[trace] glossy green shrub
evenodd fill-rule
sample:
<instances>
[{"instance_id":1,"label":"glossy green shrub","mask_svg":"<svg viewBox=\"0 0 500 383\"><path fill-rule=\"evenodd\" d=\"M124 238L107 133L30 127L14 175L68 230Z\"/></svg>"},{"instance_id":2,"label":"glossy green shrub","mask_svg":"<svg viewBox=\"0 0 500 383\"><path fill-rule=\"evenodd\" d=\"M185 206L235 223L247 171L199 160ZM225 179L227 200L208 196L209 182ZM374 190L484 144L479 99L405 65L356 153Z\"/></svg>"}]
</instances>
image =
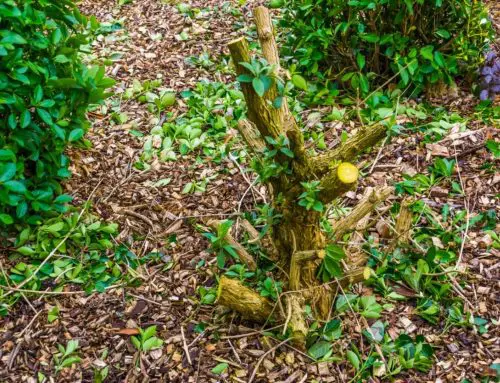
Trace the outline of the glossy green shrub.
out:
<instances>
[{"instance_id":1,"label":"glossy green shrub","mask_svg":"<svg viewBox=\"0 0 500 383\"><path fill-rule=\"evenodd\" d=\"M104 90L113 84L112 80L104 77L104 68L83 66L80 50L89 42L90 30L98 28L95 18L88 19L80 14L73 0L1 0L0 5L0 227L21 222L39 224L42 217L65 211L65 204L72 198L62 194L60 182L70 176L68 157L63 152L69 144L82 144L84 134L90 126L85 113L89 105L101 102L107 96Z\"/></svg>"},{"instance_id":2,"label":"glossy green shrub","mask_svg":"<svg viewBox=\"0 0 500 383\"><path fill-rule=\"evenodd\" d=\"M467 0L288 0L284 9L283 26L288 29L286 33L285 56L293 56L299 68L308 75L338 80L342 86L359 89L361 94L367 94L375 84L394 82L404 89L410 84L415 92L430 84L441 83L452 84L457 76L471 74L476 70L483 58L483 52L491 40L493 32L486 9L481 1Z\"/></svg>"}]
</instances>

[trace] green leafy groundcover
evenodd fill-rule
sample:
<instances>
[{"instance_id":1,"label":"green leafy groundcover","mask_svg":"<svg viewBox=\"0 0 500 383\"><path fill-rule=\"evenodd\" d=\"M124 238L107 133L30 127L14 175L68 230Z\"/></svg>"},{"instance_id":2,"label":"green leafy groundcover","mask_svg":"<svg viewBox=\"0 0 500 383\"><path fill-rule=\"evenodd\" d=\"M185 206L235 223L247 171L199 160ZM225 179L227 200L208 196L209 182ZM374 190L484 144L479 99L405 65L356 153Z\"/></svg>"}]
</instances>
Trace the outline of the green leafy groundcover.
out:
<instances>
[{"instance_id":1,"label":"green leafy groundcover","mask_svg":"<svg viewBox=\"0 0 500 383\"><path fill-rule=\"evenodd\" d=\"M70 176L69 159L63 152L69 144L84 144L83 137L90 125L85 114L89 105L99 103L107 96L105 89L113 85L113 80L104 77L104 67L86 66L81 61L81 50L89 42L91 31L99 27L96 19L82 16L72 0L3 0L0 4L0 228L18 223L40 224L44 216L56 215L66 210L65 204L72 198L63 194L60 182Z\"/></svg>"},{"instance_id":2,"label":"green leafy groundcover","mask_svg":"<svg viewBox=\"0 0 500 383\"><path fill-rule=\"evenodd\" d=\"M300 69L309 75L336 79L346 86L359 89L363 95L370 91L370 84L391 81L402 87L413 85L416 92L427 85L441 82L451 84L458 75L469 75L477 70L487 47L492 41L493 32L486 8L481 1L468 0L286 0L282 24L286 29L285 56L293 57Z\"/></svg>"}]
</instances>

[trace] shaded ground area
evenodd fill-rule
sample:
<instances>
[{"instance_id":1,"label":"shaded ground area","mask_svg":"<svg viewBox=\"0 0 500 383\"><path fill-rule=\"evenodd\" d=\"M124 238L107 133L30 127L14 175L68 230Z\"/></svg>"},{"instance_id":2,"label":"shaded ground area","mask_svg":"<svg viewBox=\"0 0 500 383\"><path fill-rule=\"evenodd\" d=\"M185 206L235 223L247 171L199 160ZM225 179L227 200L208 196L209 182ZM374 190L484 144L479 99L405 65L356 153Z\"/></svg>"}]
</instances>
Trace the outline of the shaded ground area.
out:
<instances>
[{"instance_id":1,"label":"shaded ground area","mask_svg":"<svg viewBox=\"0 0 500 383\"><path fill-rule=\"evenodd\" d=\"M202 78L226 82L233 81L230 74L220 74L188 65L184 59L207 52L215 63L220 63L229 40L239 35L252 33L245 21L250 20L249 9L257 2L248 2L246 6L217 1L192 1L191 5L203 10L192 19L179 13L176 7L157 0L135 1L120 7L109 1L85 0L81 9L116 27L115 33L105 33L93 48L99 57L117 56L109 72L118 80L116 100L129 119L123 124L111 123L110 115L96 110L92 115L96 122L89 136L94 148L72 153L74 177L65 187L80 203L91 197L94 210L104 218L120 223L122 231L118 239L130 245L139 257L158 250L164 254L159 264L144 266L138 271L142 286L113 289L104 294L59 296L34 300L32 309L22 301L7 318L0 320L0 380L7 382L36 382L36 370L51 376L49 367L57 345L75 337L80 339L82 362L54 377L54 381L91 382L96 370L109 365L108 382L142 382L153 381L190 382L247 381L261 357L279 342L220 307L199 304L198 286L215 286L214 257L206 252L207 243L193 225L207 216L233 215L241 204L242 210L249 210L260 197L247 193L249 177L231 160L203 163L189 156L170 162L152 161L149 171L140 171L134 165L142 151L143 143L131 130L149 134L152 115L137 101L120 101L120 94L136 80L162 79L164 86L180 91L192 87ZM447 190L434 190L425 198L438 212L445 202L457 208L469 207L470 213L498 209L499 176L485 170L482 165L490 155L482 144L488 138L498 139L498 131L480 121L471 121L466 135L452 129L450 135L434 146L422 147L418 135L397 139L377 150L366 156L366 164L373 167L358 190L346 199L345 206L351 206L363 195L363 188L400 181L402 173L422 173L436 155L446 152L450 159L457 157L465 196L451 199ZM423 334L436 348L436 363L427 376L403 375L399 381L417 382L426 381L456 382L492 374L488 367L500 357L498 325L481 335L469 329L454 328L447 332L438 326L431 326L414 315L414 307L403 302L384 314L395 336L401 331ZM483 235L471 229L463 253L463 269L468 271L462 293L484 318L499 319L500 256L497 250L485 251ZM353 375L346 363L311 363L310 358L287 344L269 354L260 364L255 382L347 382ZM134 328L156 325L166 346L141 357L129 341ZM185 184L209 175L217 175L203 194L182 194ZM447 101L449 109L468 114L477 101L465 92L459 98ZM361 337L361 329L354 315L344 318L344 329L354 339ZM59 320L48 324L46 309L55 305L56 298L60 308ZM345 126L331 124L330 143L334 144ZM222 362L230 364L227 372L220 377L210 370ZM370 232L376 241L381 238L380 228L373 227ZM156 182L168 177L172 180L166 186L155 186ZM371 293L369 288L356 286L355 290ZM178 103L175 113L181 113L185 105ZM183 32L190 36L185 41L181 36Z\"/></svg>"}]
</instances>

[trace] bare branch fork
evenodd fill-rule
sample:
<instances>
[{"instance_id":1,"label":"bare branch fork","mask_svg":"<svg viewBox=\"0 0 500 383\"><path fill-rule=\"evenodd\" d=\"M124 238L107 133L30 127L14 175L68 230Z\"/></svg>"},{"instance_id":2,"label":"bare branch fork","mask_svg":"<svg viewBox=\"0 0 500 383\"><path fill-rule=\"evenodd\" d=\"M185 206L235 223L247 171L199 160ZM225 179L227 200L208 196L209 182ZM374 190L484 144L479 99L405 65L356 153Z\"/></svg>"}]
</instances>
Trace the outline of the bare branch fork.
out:
<instances>
[{"instance_id":1,"label":"bare branch fork","mask_svg":"<svg viewBox=\"0 0 500 383\"><path fill-rule=\"evenodd\" d=\"M326 153L314 156L308 154L305 148L303 135L284 98L280 107L276 108L272 102L280 95L275 81L262 97L255 92L251 83L242 83L241 88L246 100L248 120L240 121L238 130L251 151L258 155L268 147L265 137L277 138L281 136L288 138L293 158L286 158L290 165L290 172L280 174L269 181L268 190L271 196L281 195L280 202L273 206L282 217L280 224L273 228L272 239L279 258L278 264L289 275L288 288L292 293L286 295L285 303L287 318L274 318L286 322L296 343L303 343L307 332L307 325L304 318L304 306L307 301L319 317L327 318L331 308L333 294L329 284L321 285L316 276L316 268L325 256L326 240L320 226L321 213L301 207L297 202L302 191L301 182L320 181L319 200L326 205L357 186L357 180L339 176L339 167L341 163L354 161L357 156L384 138L386 134L386 127L382 124L366 126L340 146ZM240 282L223 277L220 281L218 302L240 313L246 318L259 321L266 321L273 311L273 304ZM269 64L273 65L276 76L280 68L278 49L274 36L272 21L268 9L261 6L254 9L254 20L263 55ZM373 210L392 193L392 188L384 188L375 191L364 200L344 219L335 225L336 240L355 228L357 222ZM251 75L242 63L251 63L251 55L246 38L239 37L228 44L237 75ZM351 270L342 281L346 285L364 280L365 274L362 267ZM242 251L238 251L247 265L254 269L254 260Z\"/></svg>"}]
</instances>

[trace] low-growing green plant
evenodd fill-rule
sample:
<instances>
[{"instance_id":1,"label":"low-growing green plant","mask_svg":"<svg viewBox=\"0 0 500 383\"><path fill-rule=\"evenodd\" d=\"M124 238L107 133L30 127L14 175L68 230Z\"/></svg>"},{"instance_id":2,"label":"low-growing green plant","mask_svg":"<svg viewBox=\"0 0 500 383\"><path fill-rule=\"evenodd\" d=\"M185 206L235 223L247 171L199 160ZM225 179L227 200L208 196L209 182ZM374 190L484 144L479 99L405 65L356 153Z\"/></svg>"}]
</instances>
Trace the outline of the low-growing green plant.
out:
<instances>
[{"instance_id":1,"label":"low-growing green plant","mask_svg":"<svg viewBox=\"0 0 500 383\"><path fill-rule=\"evenodd\" d=\"M216 288L212 287L208 287L200 286L197 291L200 297L200 303L203 304L210 305L215 303L217 297L217 293Z\"/></svg>"},{"instance_id":2,"label":"low-growing green plant","mask_svg":"<svg viewBox=\"0 0 500 383\"><path fill-rule=\"evenodd\" d=\"M282 289L282 282L276 281L270 277L266 277L266 278L258 282L257 289L260 292L261 296L268 297L272 299L273 300L277 300L280 293L281 293Z\"/></svg>"},{"instance_id":3,"label":"low-growing green plant","mask_svg":"<svg viewBox=\"0 0 500 383\"><path fill-rule=\"evenodd\" d=\"M228 233L234 222L230 220L225 220L218 225L216 233L207 232L202 234L210 241L210 246L209 250L215 254L217 259L217 266L222 269L224 268L228 257L232 257L236 260L239 260L239 257L232 245L228 243L226 237Z\"/></svg>"},{"instance_id":4,"label":"low-growing green plant","mask_svg":"<svg viewBox=\"0 0 500 383\"><path fill-rule=\"evenodd\" d=\"M77 363L80 363L81 359L76 352L79 347L79 343L78 340L69 340L65 348L61 343L57 345L59 352L53 356L55 367L56 374L63 369L71 366Z\"/></svg>"},{"instance_id":5,"label":"low-growing green plant","mask_svg":"<svg viewBox=\"0 0 500 383\"><path fill-rule=\"evenodd\" d=\"M144 151L141 157L141 161L135 166L146 170L149 162L156 156L162 161L169 161L176 160L179 154L184 155L194 152L198 152L206 158L218 161L226 156L230 146L229 142L222 144L215 144L224 140L229 130L236 127L237 122L243 114L243 95L232 85L202 81L193 89L181 92L179 96L183 97L183 102L187 104L187 112L175 118L167 113L166 120L163 124L154 126L149 135L144 140ZM134 90L133 94L140 94L140 92Z\"/></svg>"},{"instance_id":6,"label":"low-growing green plant","mask_svg":"<svg viewBox=\"0 0 500 383\"><path fill-rule=\"evenodd\" d=\"M152 350L162 347L164 341L156 336L157 328L156 326L150 326L144 330L139 327L139 336L131 336L131 341L137 350L142 353L146 353Z\"/></svg>"},{"instance_id":7,"label":"low-growing green plant","mask_svg":"<svg viewBox=\"0 0 500 383\"><path fill-rule=\"evenodd\" d=\"M86 211L80 212L74 211L68 214L46 220L44 224L37 227L26 227L17 237L9 259L13 266L7 275L0 275L0 315L6 315L10 306L16 303L22 295L18 292L7 289L11 284L23 289L38 291L49 287L54 291L59 291L69 284L77 285L89 293L94 291L103 292L114 284L131 282L135 280L135 270L141 263L151 259L147 257L140 260L124 245L117 245L112 237L117 234L118 224L104 222ZM49 321L55 320L57 316L56 306L49 314Z\"/></svg>"},{"instance_id":8,"label":"low-growing green plant","mask_svg":"<svg viewBox=\"0 0 500 383\"><path fill-rule=\"evenodd\" d=\"M64 151L68 145L89 145L83 138L90 125L85 114L89 105L99 103L107 96L106 89L113 85L114 81L105 77L104 67L83 65L80 55L81 46L89 43L90 31L95 31L99 25L95 18L82 16L73 1L5 1L0 9L1 24L0 29L0 162L0 228L17 222L40 223L43 217L64 212L69 198L63 195L60 182L71 175L68 167L70 162Z\"/></svg>"}]
</instances>

